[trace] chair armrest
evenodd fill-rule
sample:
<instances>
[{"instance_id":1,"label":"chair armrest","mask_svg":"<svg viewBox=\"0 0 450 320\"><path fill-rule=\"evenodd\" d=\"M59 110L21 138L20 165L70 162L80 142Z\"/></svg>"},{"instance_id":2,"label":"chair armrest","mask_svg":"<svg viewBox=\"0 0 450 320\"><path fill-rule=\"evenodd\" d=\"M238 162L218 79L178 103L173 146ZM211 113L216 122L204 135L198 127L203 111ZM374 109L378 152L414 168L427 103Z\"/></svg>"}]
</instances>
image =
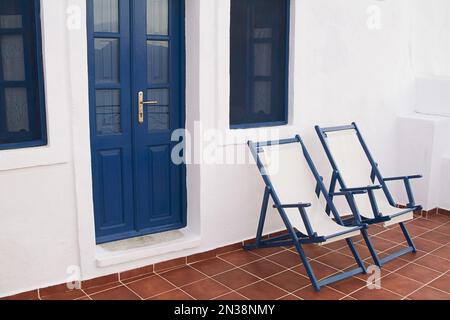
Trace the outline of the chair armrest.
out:
<instances>
[{"instance_id":1,"label":"chair armrest","mask_svg":"<svg viewBox=\"0 0 450 320\"><path fill-rule=\"evenodd\" d=\"M391 177L382 179L386 182L391 181L405 180L406 179L408 180L424 178L423 177L422 175L412 175L410 176L405 176Z\"/></svg>"},{"instance_id":2,"label":"chair armrest","mask_svg":"<svg viewBox=\"0 0 450 320\"><path fill-rule=\"evenodd\" d=\"M409 203L407 205L408 208L413 208L416 206L414 196L411 185L410 180L414 179L418 179L424 177L421 175L413 175L411 176L407 176L395 177L385 178L384 180L385 182L392 181L398 181L403 180Z\"/></svg>"},{"instance_id":3,"label":"chair armrest","mask_svg":"<svg viewBox=\"0 0 450 320\"><path fill-rule=\"evenodd\" d=\"M352 213L355 220L358 225L362 225L362 221L355 199L354 195L357 194L361 194L359 193L363 191L347 191L338 193L344 195L348 203ZM367 193L365 190L363 193Z\"/></svg>"},{"instance_id":4,"label":"chair armrest","mask_svg":"<svg viewBox=\"0 0 450 320\"><path fill-rule=\"evenodd\" d=\"M354 199L355 192L364 191L367 193L370 201L373 213L375 217L380 217L381 215L379 211L377 203L374 192L376 190L382 189L382 185L374 185L370 186L357 188L344 188L340 190L346 194L347 192L346 197L349 202L349 204L353 205L354 209L354 211L358 211L358 215L360 213L359 212L356 206L356 203Z\"/></svg>"},{"instance_id":5,"label":"chair armrest","mask_svg":"<svg viewBox=\"0 0 450 320\"><path fill-rule=\"evenodd\" d=\"M349 194L355 195L366 194L367 192L367 190L354 190L352 191L348 190L344 190L346 191L339 192L335 192L330 194L330 195L335 196L345 196Z\"/></svg>"},{"instance_id":6,"label":"chair armrest","mask_svg":"<svg viewBox=\"0 0 450 320\"><path fill-rule=\"evenodd\" d=\"M296 204L284 204L274 205L273 207L280 210L281 209L293 208L297 208L298 209L302 219L307 232L310 237L317 237L317 233L314 231L312 227L309 219L306 212L306 208L311 207L311 203L298 203Z\"/></svg>"},{"instance_id":7,"label":"chair armrest","mask_svg":"<svg viewBox=\"0 0 450 320\"><path fill-rule=\"evenodd\" d=\"M279 209L296 208L304 208L311 207L311 203L298 203L296 204L288 204L274 205L273 208Z\"/></svg>"},{"instance_id":8,"label":"chair armrest","mask_svg":"<svg viewBox=\"0 0 450 320\"><path fill-rule=\"evenodd\" d=\"M370 186L363 187L351 188L342 188L341 191L344 192L352 192L365 191L369 191L381 189L383 187L380 185L374 185Z\"/></svg>"}]
</instances>

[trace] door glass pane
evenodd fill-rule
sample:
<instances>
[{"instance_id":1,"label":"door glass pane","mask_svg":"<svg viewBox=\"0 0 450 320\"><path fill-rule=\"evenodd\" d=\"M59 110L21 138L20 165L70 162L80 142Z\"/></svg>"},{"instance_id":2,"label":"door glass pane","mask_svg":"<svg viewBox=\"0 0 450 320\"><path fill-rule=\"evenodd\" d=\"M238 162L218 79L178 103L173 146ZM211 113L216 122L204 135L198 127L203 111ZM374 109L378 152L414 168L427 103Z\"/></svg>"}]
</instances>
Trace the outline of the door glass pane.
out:
<instances>
[{"instance_id":1,"label":"door glass pane","mask_svg":"<svg viewBox=\"0 0 450 320\"><path fill-rule=\"evenodd\" d=\"M154 101L158 101L158 105L150 105L148 108L148 128L150 132L157 131L170 130L169 97L169 89L148 89L148 98Z\"/></svg>"},{"instance_id":2,"label":"door glass pane","mask_svg":"<svg viewBox=\"0 0 450 320\"><path fill-rule=\"evenodd\" d=\"M120 98L120 90L96 90L96 112L97 134L103 135L110 134L116 134L121 132L121 121Z\"/></svg>"},{"instance_id":3,"label":"door glass pane","mask_svg":"<svg viewBox=\"0 0 450 320\"><path fill-rule=\"evenodd\" d=\"M17 28L22 28L22 18L20 5L21 5L20 1L14 0L0 0L0 28L4 29Z\"/></svg>"},{"instance_id":4,"label":"door glass pane","mask_svg":"<svg viewBox=\"0 0 450 320\"><path fill-rule=\"evenodd\" d=\"M30 130L29 126L28 109L27 96L27 92L25 88L6 88L4 91L5 96L6 116L6 121L7 131L11 133L26 132Z\"/></svg>"},{"instance_id":5,"label":"door glass pane","mask_svg":"<svg viewBox=\"0 0 450 320\"><path fill-rule=\"evenodd\" d=\"M168 6L168 0L147 0L147 34L152 35L168 35L168 16L169 18L168 11L169 13Z\"/></svg>"},{"instance_id":6,"label":"door glass pane","mask_svg":"<svg viewBox=\"0 0 450 320\"><path fill-rule=\"evenodd\" d=\"M149 100L156 101L158 101L158 105L168 106L169 104L169 89L149 89L148 92L148 96Z\"/></svg>"},{"instance_id":7,"label":"door glass pane","mask_svg":"<svg viewBox=\"0 0 450 320\"><path fill-rule=\"evenodd\" d=\"M169 79L169 41L147 41L147 54L148 84L163 84L168 83Z\"/></svg>"},{"instance_id":8,"label":"door glass pane","mask_svg":"<svg viewBox=\"0 0 450 320\"><path fill-rule=\"evenodd\" d=\"M23 44L23 39L22 35L10 35L6 36L2 36L0 41L1 55L2 64L3 72L3 80L8 81L25 81L24 49Z\"/></svg>"},{"instance_id":9,"label":"door glass pane","mask_svg":"<svg viewBox=\"0 0 450 320\"><path fill-rule=\"evenodd\" d=\"M149 128L148 128L150 132L159 131L169 130L170 128L169 109L168 107L157 106L153 106L149 108L148 113L148 124Z\"/></svg>"},{"instance_id":10,"label":"door glass pane","mask_svg":"<svg viewBox=\"0 0 450 320\"><path fill-rule=\"evenodd\" d=\"M118 0L93 0L94 10L94 32L119 32L119 5Z\"/></svg>"},{"instance_id":11,"label":"door glass pane","mask_svg":"<svg viewBox=\"0 0 450 320\"><path fill-rule=\"evenodd\" d=\"M119 83L119 39L114 39L96 38L95 41L95 77L97 83L109 82L114 83Z\"/></svg>"}]
</instances>

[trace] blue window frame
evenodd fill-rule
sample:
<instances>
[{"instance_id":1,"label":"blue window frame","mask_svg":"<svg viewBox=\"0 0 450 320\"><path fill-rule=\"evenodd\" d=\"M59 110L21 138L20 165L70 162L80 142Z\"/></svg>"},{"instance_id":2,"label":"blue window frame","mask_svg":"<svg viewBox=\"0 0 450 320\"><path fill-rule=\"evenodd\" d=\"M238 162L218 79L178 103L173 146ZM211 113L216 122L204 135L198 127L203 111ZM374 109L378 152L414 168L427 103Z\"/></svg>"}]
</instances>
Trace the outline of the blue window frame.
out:
<instances>
[{"instance_id":1,"label":"blue window frame","mask_svg":"<svg viewBox=\"0 0 450 320\"><path fill-rule=\"evenodd\" d=\"M230 125L231 129L283 125L288 123L288 70L289 48L289 14L290 0L231 0L231 19L230 78Z\"/></svg>"},{"instance_id":2,"label":"blue window frame","mask_svg":"<svg viewBox=\"0 0 450 320\"><path fill-rule=\"evenodd\" d=\"M0 150L30 147L43 145L47 144L45 120L45 111L42 60L40 21L40 9L38 0L0 0Z\"/></svg>"}]
</instances>

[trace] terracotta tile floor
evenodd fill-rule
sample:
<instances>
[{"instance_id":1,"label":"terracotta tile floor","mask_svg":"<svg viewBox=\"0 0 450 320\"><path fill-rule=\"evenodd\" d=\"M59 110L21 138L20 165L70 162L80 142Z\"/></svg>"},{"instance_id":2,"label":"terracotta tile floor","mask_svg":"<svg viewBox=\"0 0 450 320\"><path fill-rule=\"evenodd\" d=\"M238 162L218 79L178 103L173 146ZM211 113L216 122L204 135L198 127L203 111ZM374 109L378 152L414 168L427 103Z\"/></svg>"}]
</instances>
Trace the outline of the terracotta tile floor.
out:
<instances>
[{"instance_id":1,"label":"terracotta tile floor","mask_svg":"<svg viewBox=\"0 0 450 320\"><path fill-rule=\"evenodd\" d=\"M82 290L55 294L39 298L44 299L85 299L101 300L122 299L185 300L193 299L204 300L208 299L221 300L276 300L328 300L332 299L353 300L450 299L450 216L433 214L427 218L418 216L407 224L419 251L417 255L409 254L387 264L382 270L381 290L369 290L366 286L367 275L360 275L322 288L320 292L314 291L297 254L293 248L260 249L250 252L239 250L217 256L218 257L170 270L124 280L115 281L109 284ZM355 262L343 241L324 247L309 245L305 248L318 278L320 279L354 267ZM406 245L398 226L386 229L376 226L371 228L372 240L382 256ZM367 249L362 241L357 241L357 248L367 265L373 264Z\"/></svg>"}]
</instances>

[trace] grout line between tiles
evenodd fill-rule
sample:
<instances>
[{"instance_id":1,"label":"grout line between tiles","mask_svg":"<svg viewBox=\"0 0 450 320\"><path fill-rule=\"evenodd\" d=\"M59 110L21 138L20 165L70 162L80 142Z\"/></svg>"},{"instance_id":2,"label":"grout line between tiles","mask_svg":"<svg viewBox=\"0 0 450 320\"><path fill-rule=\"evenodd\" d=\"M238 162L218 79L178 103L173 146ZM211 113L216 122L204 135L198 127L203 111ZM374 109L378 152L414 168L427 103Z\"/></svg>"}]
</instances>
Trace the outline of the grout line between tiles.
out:
<instances>
[{"instance_id":1,"label":"grout line between tiles","mask_svg":"<svg viewBox=\"0 0 450 320\"><path fill-rule=\"evenodd\" d=\"M106 292L111 290L116 289L122 286L122 285L119 281L119 284L110 288L104 289L105 290L96 291L90 294L87 294L85 291L86 295L90 296L94 296L98 294Z\"/></svg>"},{"instance_id":2,"label":"grout line between tiles","mask_svg":"<svg viewBox=\"0 0 450 320\"><path fill-rule=\"evenodd\" d=\"M176 285L172 282L167 279L162 277L163 276L157 275L161 278L169 283L176 288L169 290L172 291L178 289L193 299L194 300L198 300L195 298L187 292L182 289L181 287ZM155 295L147 299L158 296L159 294L157 295ZM199 281L192 282L195 283L201 281L200 279ZM162 294L169 292L170 291L166 291L166 292L160 294ZM204 280L203 278L202 280Z\"/></svg>"},{"instance_id":3,"label":"grout line between tiles","mask_svg":"<svg viewBox=\"0 0 450 320\"><path fill-rule=\"evenodd\" d=\"M237 291L262 281L268 282L287 294L277 299L293 295L295 291L301 290L311 285L310 284L290 292L266 280L270 278L288 271L293 272L307 279L309 279L293 269L302 264L300 258L298 265L291 267L286 267L269 258L286 251L296 253L298 252L293 248L287 247L281 248L283 249L267 255L263 255L250 251L244 250L241 248L222 253L210 258L197 261L187 264L187 257L184 258L185 264L150 274L148 276L142 275L143 277L138 276L124 280L119 273L118 277L119 281L119 285L87 295L86 290L81 290L86 297L92 300L92 296L123 286L135 294L141 299L144 299L139 294L129 287L130 284L155 276L163 279L174 286L174 289L160 293L149 298L179 289L193 299L196 299L180 287L175 285L162 276L164 273L185 267L188 267L204 275L205 277L227 288L230 292L221 295L212 299L216 299L231 293L235 293L244 296ZM416 292L427 286L444 293L447 292L429 285L434 281L446 275L446 273L417 263L420 260L429 255L446 260L450 260L433 253L447 246L449 243L444 244L420 237L433 231L443 235L447 234L436 230L444 226L450 225L450 222L443 222L430 229L420 226L416 227L427 229L425 232L416 234L413 238L431 242L440 246L432 250L426 251L419 250L424 255L414 261L410 261L400 258L407 263L393 270L389 270L382 278L384 278L393 273L412 264L413 264L441 274L401 299L406 299ZM216 280L212 278L233 270L240 270L255 277L258 280L252 283L236 289L232 289ZM210 276L197 269L193 265L200 262L214 259L214 257L231 265L235 268L228 270ZM242 268L258 261L264 261L272 263L282 268L281 271L270 275L264 278L258 276ZM223 256L240 251L247 252L255 256L256 260L238 266L224 259ZM339 252L347 246L343 245L342 247L332 249L324 246L328 251L313 258L309 259L337 271L331 275L339 274L343 271L318 260L319 258L332 253L337 253L349 257L353 257L346 253ZM394 228L383 228L369 237L376 237L385 241L392 243L392 247L379 252L379 254L385 253L395 247L404 243L395 242L389 238L385 238L381 235ZM327 287L344 295L342 299L349 297L356 292L362 290L364 287L358 289L348 294L344 293L329 286ZM412 223L416 220L434 221L420 217L416 217L406 224ZM41 293L41 289L37 290L38 299L42 300ZM364 245L364 240L358 240L354 244ZM183 286L184 287L205 280L205 278ZM402 277L415 282L419 282L411 278L401 275ZM385 288L384 289L399 296L399 294ZM368 256L365 260L371 259ZM370 261L364 261L366 264ZM125 283L126 280L130 281Z\"/></svg>"},{"instance_id":4,"label":"grout line between tiles","mask_svg":"<svg viewBox=\"0 0 450 320\"><path fill-rule=\"evenodd\" d=\"M234 265L238 269L259 279L259 281L254 281L256 282L241 287L235 290L241 290L254 284L258 282L264 281L284 291L284 292L288 292L288 295L293 293L294 292L289 292L286 290L278 286L267 280L268 279L275 276L285 272L287 271L291 271L309 280L310 279L303 276L303 275L293 270L293 268L295 268L301 265L302 265L301 260L298 265L288 268L276 262L269 260L265 258L261 258L263 259L258 260L239 266ZM275 273L265 278L262 278L257 275L253 274L246 270L242 268L250 264L256 262L261 261L264 260L273 263L283 268L283 270L277 273ZM309 284L294 290L296 291L301 290L311 285ZM336 270L338 269L332 268ZM337 274L338 272L334 273Z\"/></svg>"},{"instance_id":5,"label":"grout line between tiles","mask_svg":"<svg viewBox=\"0 0 450 320\"><path fill-rule=\"evenodd\" d=\"M187 284L182 287L186 287L199 282L207 279L211 280L220 285L231 291L219 296L218 297L214 297L209 300L211 300L215 299L221 296L223 296L232 292L235 293L239 294L237 291L229 287L213 278L214 277L221 274L225 273L232 270L228 270L224 272L217 274L213 276L212 277L201 271L193 267L193 269L202 274L206 277L198 281L188 284ZM239 295L243 296L242 295L242 294Z\"/></svg>"},{"instance_id":6,"label":"grout line between tiles","mask_svg":"<svg viewBox=\"0 0 450 320\"><path fill-rule=\"evenodd\" d=\"M132 289L125 284L125 283L118 281L121 283L122 283L122 285L133 293L142 300L146 300L144 298Z\"/></svg>"},{"instance_id":7,"label":"grout line between tiles","mask_svg":"<svg viewBox=\"0 0 450 320\"><path fill-rule=\"evenodd\" d=\"M442 275L428 282L422 286L405 297L406 298L410 297L412 295L425 287L429 286L430 285L431 283L445 275L445 273L442 274ZM442 292L447 294L449 294L439 289L435 288L432 286L429 287L431 287L434 289Z\"/></svg>"}]
</instances>

